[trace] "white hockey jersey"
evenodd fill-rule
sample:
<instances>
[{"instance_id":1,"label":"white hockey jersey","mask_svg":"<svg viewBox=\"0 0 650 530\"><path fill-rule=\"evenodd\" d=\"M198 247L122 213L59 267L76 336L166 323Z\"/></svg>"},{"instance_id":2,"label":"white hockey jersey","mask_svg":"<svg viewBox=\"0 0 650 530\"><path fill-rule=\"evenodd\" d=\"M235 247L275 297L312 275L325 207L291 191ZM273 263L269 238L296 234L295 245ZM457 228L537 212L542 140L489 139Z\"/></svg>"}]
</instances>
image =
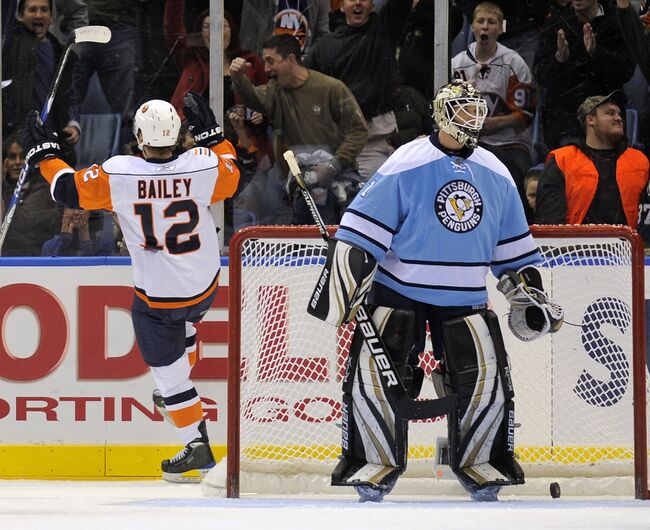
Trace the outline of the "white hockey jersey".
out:
<instances>
[{"instance_id":1,"label":"white hockey jersey","mask_svg":"<svg viewBox=\"0 0 650 530\"><path fill-rule=\"evenodd\" d=\"M480 141L492 145L503 145L517 143L529 148L531 143L531 124L534 116L536 103L536 91L533 85L531 72L524 60L517 52L499 43L495 54L487 64L479 63L475 57L476 42L472 42L466 50L454 56L451 62L452 78L468 81L481 92L487 103L489 117L509 114L515 112L520 114L522 128L506 128L492 134L480 134Z\"/></svg>"},{"instance_id":2,"label":"white hockey jersey","mask_svg":"<svg viewBox=\"0 0 650 530\"><path fill-rule=\"evenodd\" d=\"M52 195L56 201L69 207L91 210L104 209L116 212L131 257L136 294L151 307L160 308L185 307L198 302L212 293L217 285L220 266L220 255L216 229L208 206L233 195L237 188L239 174L232 145L227 141L210 148L195 148L171 159L154 161L132 156L114 156L102 164L75 171L62 160L54 158L44 160L40 166L42 174L50 183Z\"/></svg>"}]
</instances>

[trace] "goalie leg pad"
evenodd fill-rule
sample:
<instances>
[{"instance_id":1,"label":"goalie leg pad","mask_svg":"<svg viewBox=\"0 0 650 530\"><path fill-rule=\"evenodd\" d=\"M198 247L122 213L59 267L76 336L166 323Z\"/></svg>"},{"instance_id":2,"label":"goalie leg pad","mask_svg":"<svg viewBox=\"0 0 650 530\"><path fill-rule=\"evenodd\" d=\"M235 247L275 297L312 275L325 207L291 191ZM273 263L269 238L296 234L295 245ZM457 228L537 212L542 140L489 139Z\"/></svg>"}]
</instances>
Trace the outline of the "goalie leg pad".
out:
<instances>
[{"instance_id":1,"label":"goalie leg pad","mask_svg":"<svg viewBox=\"0 0 650 530\"><path fill-rule=\"evenodd\" d=\"M448 423L450 454L450 466L466 490L475 492L487 487L520 484L524 483L524 474L514 457L514 395L507 355L504 347L497 316L492 311L486 310L472 315L448 321L442 324L445 368L444 381L448 394L456 393L458 397L456 409L449 415Z\"/></svg>"},{"instance_id":2,"label":"goalie leg pad","mask_svg":"<svg viewBox=\"0 0 650 530\"><path fill-rule=\"evenodd\" d=\"M363 486L358 490L363 500L378 501L392 489L397 479L406 467L407 449L408 420L403 418L384 388L380 374L382 369L364 341L362 333L357 329L351 345L343 386L342 437L342 456L332 475L332 485ZM406 364L412 343L414 316L412 311L377 306L373 312L373 319L387 349L397 368Z\"/></svg>"}]
</instances>

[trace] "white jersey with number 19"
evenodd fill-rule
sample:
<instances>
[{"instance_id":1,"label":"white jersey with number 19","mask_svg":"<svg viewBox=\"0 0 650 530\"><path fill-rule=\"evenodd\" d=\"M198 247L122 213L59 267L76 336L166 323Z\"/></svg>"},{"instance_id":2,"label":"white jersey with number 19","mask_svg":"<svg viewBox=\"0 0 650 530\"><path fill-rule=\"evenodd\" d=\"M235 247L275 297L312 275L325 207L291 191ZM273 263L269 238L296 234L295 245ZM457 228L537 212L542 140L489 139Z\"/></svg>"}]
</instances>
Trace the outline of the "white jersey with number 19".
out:
<instances>
[{"instance_id":1,"label":"white jersey with number 19","mask_svg":"<svg viewBox=\"0 0 650 530\"><path fill-rule=\"evenodd\" d=\"M232 196L238 187L239 171L234 161L234 150L229 142L225 141L211 148L194 148L177 157L165 160L148 160L132 156L114 156L102 164L75 171L63 161L55 158L47 159L41 163L41 173L50 182L53 199L67 207L91 210L104 209L116 212L132 261L135 293L151 307L158 308L186 307L198 302L213 292L217 285L220 266L220 257L217 233L209 208L211 204Z\"/></svg>"}]
</instances>

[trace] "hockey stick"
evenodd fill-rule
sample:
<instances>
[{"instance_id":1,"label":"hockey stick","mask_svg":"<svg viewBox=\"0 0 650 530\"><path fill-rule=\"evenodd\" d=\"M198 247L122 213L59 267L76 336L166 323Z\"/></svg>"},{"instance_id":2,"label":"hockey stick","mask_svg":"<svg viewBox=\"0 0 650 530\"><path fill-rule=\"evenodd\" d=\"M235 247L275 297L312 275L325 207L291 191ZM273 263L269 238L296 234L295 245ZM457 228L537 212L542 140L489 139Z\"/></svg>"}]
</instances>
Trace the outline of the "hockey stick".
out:
<instances>
[{"instance_id":1,"label":"hockey stick","mask_svg":"<svg viewBox=\"0 0 650 530\"><path fill-rule=\"evenodd\" d=\"M404 385L384 344L370 313L365 304L361 304L356 314L357 328L361 330L365 342L370 352L377 362L381 379L388 396L405 420L427 419L444 415L451 411L456 405L456 395L452 394L443 398L423 400L415 400L409 397ZM293 151L289 150L284 153L284 157L289 167L291 173L294 177L318 229L324 241L328 242L330 238L329 234L315 203L305 184Z\"/></svg>"},{"instance_id":2,"label":"hockey stick","mask_svg":"<svg viewBox=\"0 0 650 530\"><path fill-rule=\"evenodd\" d=\"M64 52L57 66L53 79L54 79L44 105L40 114L40 119L44 125L47 120L55 97L70 53L73 47L77 44L88 42L104 44L108 42L111 37L111 32L109 28L104 26L84 26L76 29L72 31L65 47ZM27 160L21 170L16 186L7 206L7 212L0 228L0 250L1 250L8 231L9 226L13 218L23 188L29 173L29 168Z\"/></svg>"}]
</instances>

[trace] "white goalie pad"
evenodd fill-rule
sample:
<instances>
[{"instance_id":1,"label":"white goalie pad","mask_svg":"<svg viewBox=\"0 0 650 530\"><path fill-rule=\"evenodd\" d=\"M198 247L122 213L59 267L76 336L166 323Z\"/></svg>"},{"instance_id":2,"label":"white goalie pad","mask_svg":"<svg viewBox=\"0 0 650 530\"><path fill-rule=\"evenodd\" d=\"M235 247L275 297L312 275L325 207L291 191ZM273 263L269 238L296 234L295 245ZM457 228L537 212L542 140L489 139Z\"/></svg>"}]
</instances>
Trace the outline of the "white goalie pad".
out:
<instances>
[{"instance_id":1,"label":"white goalie pad","mask_svg":"<svg viewBox=\"0 0 650 530\"><path fill-rule=\"evenodd\" d=\"M514 459L514 416L513 391L507 357L503 344L496 315L490 311L483 311L476 314L443 323L443 334L445 345L445 385L458 396L458 408L449 420L450 460L451 467L463 485L473 488L481 488L493 485L509 485L523 482L523 473Z\"/></svg>"},{"instance_id":2,"label":"white goalie pad","mask_svg":"<svg viewBox=\"0 0 650 530\"><path fill-rule=\"evenodd\" d=\"M394 399L389 396L392 380L384 381L386 371L390 368L385 354L371 349L361 333L357 332L351 346L349 359L343 385L342 458L332 476L332 485L352 485L367 484L386 492L390 489L406 466L408 420L402 417ZM405 311L384 307L378 307L373 311L372 318L384 342L393 343L395 337L406 337L399 328L404 324L412 327L412 316L409 311L409 319L403 319Z\"/></svg>"},{"instance_id":3,"label":"white goalie pad","mask_svg":"<svg viewBox=\"0 0 650 530\"><path fill-rule=\"evenodd\" d=\"M465 319L473 337L477 364L477 375L471 396L460 394L459 398L469 397L469 402L460 419L460 434L465 446L459 457L459 467L463 468L485 463L489 461L492 445L490 441L494 440L496 432L503 420L505 398L499 375L499 371L494 344L490 335L487 325L481 315L473 315Z\"/></svg>"},{"instance_id":4,"label":"white goalie pad","mask_svg":"<svg viewBox=\"0 0 650 530\"><path fill-rule=\"evenodd\" d=\"M352 387L352 396L354 420L363 442L367 462L386 466L397 467L395 451L396 439L396 415L391 406L385 390L380 381L379 373L385 368L379 365L364 340L361 346L357 368L354 375ZM378 326L381 332L393 309L382 307L378 307L373 315L373 319Z\"/></svg>"}]
</instances>

